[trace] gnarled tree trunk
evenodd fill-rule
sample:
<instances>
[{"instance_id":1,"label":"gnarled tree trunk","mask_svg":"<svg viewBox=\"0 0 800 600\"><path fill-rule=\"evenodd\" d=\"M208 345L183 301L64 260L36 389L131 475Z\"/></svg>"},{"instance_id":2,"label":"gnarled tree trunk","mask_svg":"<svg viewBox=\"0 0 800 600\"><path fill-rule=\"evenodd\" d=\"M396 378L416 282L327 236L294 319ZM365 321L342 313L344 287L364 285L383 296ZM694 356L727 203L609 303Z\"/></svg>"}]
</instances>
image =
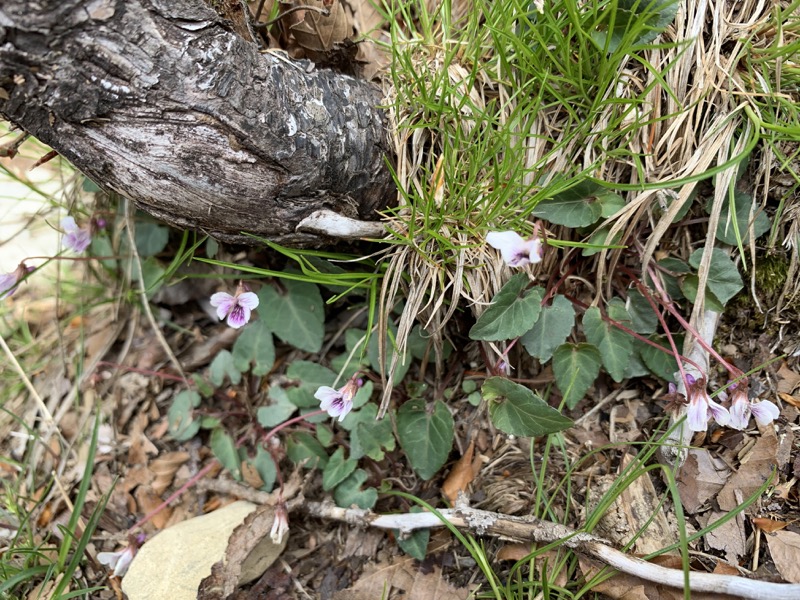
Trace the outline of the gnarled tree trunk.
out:
<instances>
[{"instance_id":1,"label":"gnarled tree trunk","mask_svg":"<svg viewBox=\"0 0 800 600\"><path fill-rule=\"evenodd\" d=\"M321 241L313 235L296 231L299 222L321 208L349 217L370 220L393 199L392 182L385 162L388 146L380 91L370 83L287 59L278 53L260 53L258 46L231 31L230 24L199 0L0 0L0 114L56 150L101 186L132 199L139 207L175 226L200 230L227 241L249 241L242 231L289 244L306 244Z\"/></svg>"}]
</instances>

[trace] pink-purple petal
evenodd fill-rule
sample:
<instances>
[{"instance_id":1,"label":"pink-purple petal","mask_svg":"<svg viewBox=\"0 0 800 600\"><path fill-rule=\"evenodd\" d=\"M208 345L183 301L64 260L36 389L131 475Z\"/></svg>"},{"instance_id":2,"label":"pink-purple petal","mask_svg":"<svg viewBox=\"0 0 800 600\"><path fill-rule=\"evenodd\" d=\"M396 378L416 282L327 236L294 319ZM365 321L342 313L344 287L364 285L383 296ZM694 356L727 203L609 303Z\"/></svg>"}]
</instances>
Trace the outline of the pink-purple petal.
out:
<instances>
[{"instance_id":1,"label":"pink-purple petal","mask_svg":"<svg viewBox=\"0 0 800 600\"><path fill-rule=\"evenodd\" d=\"M226 292L217 292L211 296L210 301L211 306L217 308L217 315L220 320L225 319L231 311L235 303L235 298Z\"/></svg>"},{"instance_id":2,"label":"pink-purple petal","mask_svg":"<svg viewBox=\"0 0 800 600\"><path fill-rule=\"evenodd\" d=\"M780 416L780 411L776 405L772 402L765 399L764 401L756 402L750 404L750 409L758 424L763 426L769 424Z\"/></svg>"},{"instance_id":3,"label":"pink-purple petal","mask_svg":"<svg viewBox=\"0 0 800 600\"><path fill-rule=\"evenodd\" d=\"M708 410L709 412L716 422L721 426L727 425L730 420L730 415L727 409L709 397L707 398Z\"/></svg>"},{"instance_id":4,"label":"pink-purple petal","mask_svg":"<svg viewBox=\"0 0 800 600\"><path fill-rule=\"evenodd\" d=\"M238 301L239 305L243 307L249 311L257 308L259 304L259 300L257 295L252 292L244 292L238 296ZM248 314L248 320L249 318L249 312Z\"/></svg>"},{"instance_id":5,"label":"pink-purple petal","mask_svg":"<svg viewBox=\"0 0 800 600\"><path fill-rule=\"evenodd\" d=\"M750 409L750 403L746 399L744 400L734 401L729 411L730 417L729 426L735 429L742 430L746 429L748 424L751 410Z\"/></svg>"},{"instance_id":6,"label":"pink-purple petal","mask_svg":"<svg viewBox=\"0 0 800 600\"><path fill-rule=\"evenodd\" d=\"M704 431L707 429L708 415L708 411L706 403L701 400L694 400L689 405L686 412L688 426L691 431Z\"/></svg>"},{"instance_id":7,"label":"pink-purple petal","mask_svg":"<svg viewBox=\"0 0 800 600\"><path fill-rule=\"evenodd\" d=\"M228 314L227 322L230 327L237 329L245 325L249 321L250 315L250 310L245 308L238 304L234 303L233 307Z\"/></svg>"}]
</instances>

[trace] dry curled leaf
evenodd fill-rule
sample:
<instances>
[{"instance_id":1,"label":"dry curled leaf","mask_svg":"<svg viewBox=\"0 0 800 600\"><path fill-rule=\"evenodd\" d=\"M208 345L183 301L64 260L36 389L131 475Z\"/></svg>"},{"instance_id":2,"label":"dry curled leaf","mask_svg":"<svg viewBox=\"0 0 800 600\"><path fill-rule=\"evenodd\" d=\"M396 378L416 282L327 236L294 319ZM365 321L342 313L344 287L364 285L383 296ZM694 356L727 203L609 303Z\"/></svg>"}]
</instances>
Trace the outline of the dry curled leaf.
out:
<instances>
[{"instance_id":1,"label":"dry curled leaf","mask_svg":"<svg viewBox=\"0 0 800 600\"><path fill-rule=\"evenodd\" d=\"M778 521L768 518L759 518L752 518L752 524L763 532L770 533L786 528L789 523L784 521Z\"/></svg>"},{"instance_id":2,"label":"dry curled leaf","mask_svg":"<svg viewBox=\"0 0 800 600\"><path fill-rule=\"evenodd\" d=\"M171 485L175 473L181 465L188 461L190 457L187 452L180 452L176 451L165 454L152 462L149 467L155 477L151 484L154 493L160 496Z\"/></svg>"},{"instance_id":3,"label":"dry curled leaf","mask_svg":"<svg viewBox=\"0 0 800 600\"><path fill-rule=\"evenodd\" d=\"M339 0L296 0L294 8L308 7L292 13L288 15L290 33L301 47L308 52L317 53L326 52L332 50L335 44L342 42L350 37L352 30L352 25Z\"/></svg>"},{"instance_id":4,"label":"dry curled leaf","mask_svg":"<svg viewBox=\"0 0 800 600\"><path fill-rule=\"evenodd\" d=\"M448 500L451 504L455 504L459 490L466 492L468 486L475 477L480 468L480 458L473 460L474 452L474 439L469 445L463 456L456 463L442 486L442 493Z\"/></svg>"},{"instance_id":5,"label":"dry curled leaf","mask_svg":"<svg viewBox=\"0 0 800 600\"><path fill-rule=\"evenodd\" d=\"M787 582L794 583L800 583L800 534L790 531L780 530L766 536L771 556L779 573Z\"/></svg>"}]
</instances>

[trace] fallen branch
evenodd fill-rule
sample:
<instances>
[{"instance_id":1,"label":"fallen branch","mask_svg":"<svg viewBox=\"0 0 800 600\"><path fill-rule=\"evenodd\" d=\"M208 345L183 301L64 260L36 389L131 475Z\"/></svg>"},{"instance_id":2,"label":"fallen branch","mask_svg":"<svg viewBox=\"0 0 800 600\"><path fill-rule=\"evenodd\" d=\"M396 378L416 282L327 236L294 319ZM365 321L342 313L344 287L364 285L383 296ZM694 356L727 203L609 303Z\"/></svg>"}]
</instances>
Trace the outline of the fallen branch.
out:
<instances>
[{"instance_id":1,"label":"fallen branch","mask_svg":"<svg viewBox=\"0 0 800 600\"><path fill-rule=\"evenodd\" d=\"M329 503L308 502L301 506L302 510L315 517L336 520L360 526L370 526L385 529L398 529L402 532L409 532L417 529L445 526L443 519L458 528L467 530L476 535L490 535L525 542L549 543L559 541L565 546L577 552L597 559L617 570L645 580L683 589L685 581L684 571L663 567L625 554L613 548L608 541L593 535L577 531L567 526L531 517L512 516L475 509L457 504L457 508L440 510L438 515L429 512L379 515L360 509L344 509ZM765 582L734 576L692 572L688 574L690 592L706 592L731 595L753 600L795 600L800 597L800 585Z\"/></svg>"},{"instance_id":2,"label":"fallen branch","mask_svg":"<svg viewBox=\"0 0 800 600\"><path fill-rule=\"evenodd\" d=\"M305 502L300 496L288 504L289 512L302 511L313 517L344 522L359 527L369 526L384 529L396 529L405 534L418 529L446 526L444 520L456 527L478 535L489 535L524 542L548 543L559 542L578 553L594 558L619 571L645 580L683 589L685 582L684 571L660 566L626 554L612 547L611 542L597 536L576 530L564 525L543 520L531 516L525 517L513 516L471 508L459 498L454 509L442 509L436 514L429 512L390 514L380 515L364 509L336 507L332 502ZM753 600L797 600L800 596L800 585L765 582L737 576L689 572L689 588L691 592L707 592L730 595ZM203 480L198 487L247 499L255 503L275 505L276 494L254 490L232 481ZM287 497L293 496L298 490L299 482L295 480Z\"/></svg>"}]
</instances>

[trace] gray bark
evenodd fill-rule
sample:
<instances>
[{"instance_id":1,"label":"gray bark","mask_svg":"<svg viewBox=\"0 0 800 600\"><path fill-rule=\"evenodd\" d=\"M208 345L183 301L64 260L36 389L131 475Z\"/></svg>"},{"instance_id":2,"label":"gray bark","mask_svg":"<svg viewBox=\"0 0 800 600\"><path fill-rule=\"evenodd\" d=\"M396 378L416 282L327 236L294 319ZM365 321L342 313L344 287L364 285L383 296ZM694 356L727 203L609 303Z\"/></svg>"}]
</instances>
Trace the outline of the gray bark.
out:
<instances>
[{"instance_id":1,"label":"gray bark","mask_svg":"<svg viewBox=\"0 0 800 600\"><path fill-rule=\"evenodd\" d=\"M297 224L321 208L353 219L373 220L394 196L387 163L388 145L380 90L370 83L287 59L278 53L266 53L230 30L230 24L199 0L0 0L0 115L55 149L102 187L132 199L139 207L175 226L200 230L226 241L249 242L246 232L288 244L314 244L325 240L312 233L296 231Z\"/></svg>"}]
</instances>

